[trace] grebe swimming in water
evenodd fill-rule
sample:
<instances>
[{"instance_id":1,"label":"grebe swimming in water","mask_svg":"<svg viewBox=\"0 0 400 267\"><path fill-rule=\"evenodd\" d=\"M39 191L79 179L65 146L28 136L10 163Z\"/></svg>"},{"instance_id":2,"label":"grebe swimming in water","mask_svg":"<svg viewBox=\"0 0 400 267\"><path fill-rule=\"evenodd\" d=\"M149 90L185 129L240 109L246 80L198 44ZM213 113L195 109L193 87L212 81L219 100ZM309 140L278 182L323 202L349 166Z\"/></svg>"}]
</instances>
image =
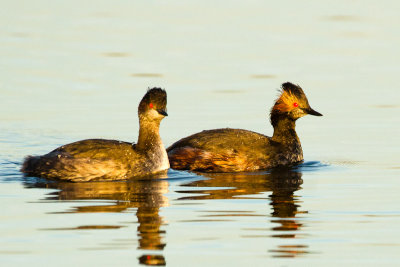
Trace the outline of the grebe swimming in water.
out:
<instances>
[{"instance_id":1,"label":"grebe swimming in water","mask_svg":"<svg viewBox=\"0 0 400 267\"><path fill-rule=\"evenodd\" d=\"M21 171L28 175L53 179L65 180L74 182L93 181L107 181L128 179L137 176L143 176L167 170L169 166L168 156L159 134L160 121L167 115L166 109L167 99L166 91L159 88L154 88L147 91L140 103L138 108L139 122L140 126L139 131L139 135L137 144L113 140L95 139L83 140L62 146L42 156L28 156L24 162Z\"/></svg>"},{"instance_id":2,"label":"grebe swimming in water","mask_svg":"<svg viewBox=\"0 0 400 267\"><path fill-rule=\"evenodd\" d=\"M229 129L231 128L209 130L203 131L184 138L171 145L167 150L171 166L174 169L199 171L202 172L238 172L263 170L275 167L295 164L303 161L303 154L301 144L295 130L295 123L297 119L308 114L318 116L323 116L310 107L306 96L300 86L287 82L282 85L281 93L271 110L270 116L270 120L274 130L273 136L269 137L255 132L239 129Z\"/></svg>"}]
</instances>

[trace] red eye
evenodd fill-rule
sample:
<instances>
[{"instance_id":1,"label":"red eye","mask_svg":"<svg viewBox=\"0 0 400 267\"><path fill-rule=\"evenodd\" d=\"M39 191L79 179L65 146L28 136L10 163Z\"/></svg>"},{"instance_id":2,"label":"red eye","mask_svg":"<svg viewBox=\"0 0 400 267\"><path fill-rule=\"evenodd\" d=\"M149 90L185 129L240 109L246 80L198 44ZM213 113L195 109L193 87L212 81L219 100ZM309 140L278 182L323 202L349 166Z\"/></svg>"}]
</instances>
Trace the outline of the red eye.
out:
<instances>
[{"instance_id":1,"label":"red eye","mask_svg":"<svg viewBox=\"0 0 400 267\"><path fill-rule=\"evenodd\" d=\"M294 107L298 107L298 103L296 102L294 103L293 104Z\"/></svg>"},{"instance_id":2,"label":"red eye","mask_svg":"<svg viewBox=\"0 0 400 267\"><path fill-rule=\"evenodd\" d=\"M153 108L153 104L151 102L149 105L150 106L148 107L152 109Z\"/></svg>"}]
</instances>

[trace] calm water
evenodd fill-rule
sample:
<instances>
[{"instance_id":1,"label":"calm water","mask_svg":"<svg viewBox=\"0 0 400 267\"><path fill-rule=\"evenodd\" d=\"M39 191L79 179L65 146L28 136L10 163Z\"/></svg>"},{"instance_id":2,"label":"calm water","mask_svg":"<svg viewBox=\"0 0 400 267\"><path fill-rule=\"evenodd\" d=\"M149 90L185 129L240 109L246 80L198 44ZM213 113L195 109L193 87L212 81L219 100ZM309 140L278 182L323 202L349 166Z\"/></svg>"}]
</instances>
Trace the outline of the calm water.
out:
<instances>
[{"instance_id":1,"label":"calm water","mask_svg":"<svg viewBox=\"0 0 400 267\"><path fill-rule=\"evenodd\" d=\"M78 1L18 1L3 3L0 13L0 171L1 225L0 266L35 265L137 266L141 264L177 266L298 266L382 266L400 266L400 163L399 119L400 103L400 28L399 1L338 1L331 3L316 1L285 1L278 3L258 1L198 1L187 3L167 0L137 3L97 1L95 5ZM167 146L183 136L205 129L234 127L272 134L267 114L275 98L280 84L286 81L296 82L304 88L312 107L325 117L304 117L296 125L304 148L305 163L295 169L243 174L199 174L170 170L167 175L154 180L105 183L60 183L22 176L18 171L25 155L45 153L60 145L85 138L108 138L136 142L138 132L137 105L148 87L159 86L168 90L168 117L162 123L161 135Z\"/></svg>"}]
</instances>

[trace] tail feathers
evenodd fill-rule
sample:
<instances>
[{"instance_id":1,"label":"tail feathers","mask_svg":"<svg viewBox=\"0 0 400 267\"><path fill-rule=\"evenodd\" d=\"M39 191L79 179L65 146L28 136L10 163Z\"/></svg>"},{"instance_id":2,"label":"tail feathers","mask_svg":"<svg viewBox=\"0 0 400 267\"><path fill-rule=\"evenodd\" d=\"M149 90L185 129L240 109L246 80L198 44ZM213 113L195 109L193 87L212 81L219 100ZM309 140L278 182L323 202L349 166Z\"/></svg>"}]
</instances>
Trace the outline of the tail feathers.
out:
<instances>
[{"instance_id":1,"label":"tail feathers","mask_svg":"<svg viewBox=\"0 0 400 267\"><path fill-rule=\"evenodd\" d=\"M236 156L209 152L201 149L186 146L173 149L168 152L169 159L171 168L175 169L184 170L189 170L205 172L232 172L241 171L238 169L242 166L236 166L237 161Z\"/></svg>"},{"instance_id":2,"label":"tail feathers","mask_svg":"<svg viewBox=\"0 0 400 267\"><path fill-rule=\"evenodd\" d=\"M168 156L170 164L170 167L174 169L187 170L194 170L194 164L196 160L196 159L200 157L202 151L199 149L188 147L179 147L181 148L176 148L169 151L168 152Z\"/></svg>"},{"instance_id":3,"label":"tail feathers","mask_svg":"<svg viewBox=\"0 0 400 267\"><path fill-rule=\"evenodd\" d=\"M21 170L21 172L33 175L39 172L40 166L40 156L27 156L24 161Z\"/></svg>"}]
</instances>

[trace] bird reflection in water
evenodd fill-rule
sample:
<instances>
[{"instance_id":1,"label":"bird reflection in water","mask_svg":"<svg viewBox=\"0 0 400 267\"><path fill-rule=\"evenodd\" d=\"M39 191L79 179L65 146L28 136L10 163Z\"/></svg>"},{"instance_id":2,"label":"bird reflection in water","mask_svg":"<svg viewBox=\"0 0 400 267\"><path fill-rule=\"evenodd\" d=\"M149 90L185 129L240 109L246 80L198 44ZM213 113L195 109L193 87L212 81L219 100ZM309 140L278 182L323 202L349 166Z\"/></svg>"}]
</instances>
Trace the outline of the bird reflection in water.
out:
<instances>
[{"instance_id":1,"label":"bird reflection in water","mask_svg":"<svg viewBox=\"0 0 400 267\"><path fill-rule=\"evenodd\" d=\"M266 230L272 230L273 234L267 237L291 239L297 239L300 237L298 233L303 225L296 217L297 214L306 212L298 210L301 202L295 192L300 189L303 182L302 178L302 174L299 170L289 169L276 169L270 172L256 173L202 173L200 174L210 179L205 180L195 181L182 185L189 187L200 187L203 189L197 190L183 190L178 192L190 194L193 196L179 198L182 200L222 199L256 198L248 195L260 194L264 192L272 192L269 196L270 204L272 207L271 222L278 225ZM273 257L295 257L303 254L308 253L308 245L290 245L284 244L275 249L269 250ZM245 237L260 237L260 235L249 235ZM260 229L250 229L243 229L260 231ZM243 216L248 216L242 212Z\"/></svg>"},{"instance_id":2,"label":"bird reflection in water","mask_svg":"<svg viewBox=\"0 0 400 267\"><path fill-rule=\"evenodd\" d=\"M137 232L138 238L138 249L145 250L149 250L162 251L166 244L163 240L165 235L165 231L161 229L164 224L163 218L158 214L161 207L168 206L168 199L164 195L168 190L168 181L161 179L150 179L144 180L118 182L98 182L80 183L58 182L39 180L32 181L30 180L25 183L25 187L38 188L48 188L61 190L48 194L44 201L61 200L87 201L88 205L78 206L67 212L75 213L122 212L128 209L136 208L136 214L138 222ZM140 263L146 265L166 265L166 261L163 255L159 254L144 254L138 258ZM59 228L51 230L98 229L113 229L123 227L121 226L97 225L86 225L73 228ZM107 204L100 204L92 200L99 200L103 203L105 199Z\"/></svg>"}]
</instances>

